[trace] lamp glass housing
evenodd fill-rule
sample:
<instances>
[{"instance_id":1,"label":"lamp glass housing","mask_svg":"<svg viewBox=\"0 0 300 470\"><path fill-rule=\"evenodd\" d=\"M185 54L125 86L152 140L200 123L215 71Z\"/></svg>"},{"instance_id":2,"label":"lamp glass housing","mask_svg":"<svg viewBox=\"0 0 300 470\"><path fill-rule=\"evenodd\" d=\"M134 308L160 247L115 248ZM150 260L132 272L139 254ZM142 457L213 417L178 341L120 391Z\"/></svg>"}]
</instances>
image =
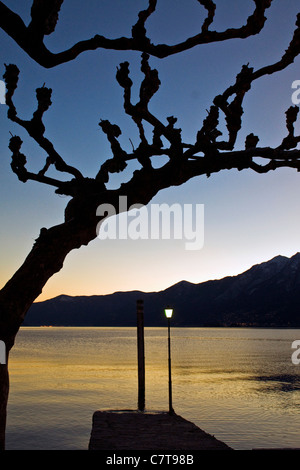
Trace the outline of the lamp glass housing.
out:
<instances>
[{"instance_id":1,"label":"lamp glass housing","mask_svg":"<svg viewBox=\"0 0 300 470\"><path fill-rule=\"evenodd\" d=\"M165 314L167 318L171 318L173 313L173 309L171 308L167 308L163 311L165 311Z\"/></svg>"}]
</instances>

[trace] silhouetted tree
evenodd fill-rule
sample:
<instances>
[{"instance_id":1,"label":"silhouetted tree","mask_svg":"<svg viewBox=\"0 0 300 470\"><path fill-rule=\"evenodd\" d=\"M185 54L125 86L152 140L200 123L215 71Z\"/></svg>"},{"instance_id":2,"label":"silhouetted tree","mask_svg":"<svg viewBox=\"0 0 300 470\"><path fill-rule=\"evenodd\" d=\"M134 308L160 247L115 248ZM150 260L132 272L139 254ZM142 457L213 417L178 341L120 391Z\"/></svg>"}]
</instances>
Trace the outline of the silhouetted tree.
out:
<instances>
[{"instance_id":1,"label":"silhouetted tree","mask_svg":"<svg viewBox=\"0 0 300 470\"><path fill-rule=\"evenodd\" d=\"M23 119L18 114L15 102L19 77L17 65L7 64L4 76L7 90L6 99L9 119L26 130L28 134L47 154L44 166L36 174L27 169L28 157L21 152L22 142L19 136L12 136L8 145L12 155L11 168L22 183L31 180L53 186L57 194L71 196L65 211L65 222L48 229L43 228L23 264L0 292L0 339L6 343L7 363L0 366L0 432L1 444L4 449L7 399L9 387L8 374L8 355L14 343L15 338L28 310L50 277L62 268L65 258L71 251L87 244L97 236L96 228L102 218L96 215L99 204L108 203L118 208L119 196L127 196L128 206L138 203L146 205L162 189L182 184L198 175L209 175L227 169L250 169L261 174L280 167L300 168L300 152L297 148L300 136L295 135L294 126L299 110L297 106L290 107L286 113L287 134L277 148L258 146L259 137L252 134L247 135L244 150L235 150L236 140L242 125L243 101L253 82L262 77L282 70L292 63L300 51L300 13L297 18L294 34L284 54L277 62L256 70L248 65L243 66L234 83L221 94L215 97L193 142L187 143L183 141L180 129L176 127L176 117L170 116L163 122L151 113L149 107L151 99L159 90L160 82L157 70L151 68L150 56L161 58L204 44L236 38L246 38L259 33L264 26L266 9L270 7L272 0L253 0L255 6L245 25L220 32L209 30L213 24L216 6L212 0L197 0L206 9L207 15L198 34L174 45L153 44L147 35L146 22L156 9L157 0L149 0L147 9L138 13L138 20L132 28L132 37L126 38L108 39L99 35L79 42L67 50L57 53L50 52L44 44L44 37L54 32L63 0L33 0L30 23L27 27L21 18L0 1L0 26L31 58L44 67L50 68L74 59L85 51L101 48L116 50L132 50L141 52L141 70L143 75L138 102L133 103L131 93L133 83L130 77L130 63L122 62L117 69L116 79L124 91L124 109L137 126L140 138L140 144L129 153L123 149L118 139L122 129L107 120L100 121L99 126L106 135L111 147L112 157L104 162L93 179L85 177L78 169L68 165L45 134L43 115L51 105L51 89L44 86L36 90L37 106L30 120ZM110 174L123 172L129 160L137 160L142 167L135 171L131 179L114 190L106 189ZM51 168L70 175L69 180L65 181L47 176L47 170ZM166 156L168 161L159 168L153 168L151 161L152 156ZM225 118L228 134L224 139L218 127L220 115ZM145 122L152 127L153 135L151 139L145 135ZM254 157L265 159L265 164L255 163Z\"/></svg>"}]
</instances>

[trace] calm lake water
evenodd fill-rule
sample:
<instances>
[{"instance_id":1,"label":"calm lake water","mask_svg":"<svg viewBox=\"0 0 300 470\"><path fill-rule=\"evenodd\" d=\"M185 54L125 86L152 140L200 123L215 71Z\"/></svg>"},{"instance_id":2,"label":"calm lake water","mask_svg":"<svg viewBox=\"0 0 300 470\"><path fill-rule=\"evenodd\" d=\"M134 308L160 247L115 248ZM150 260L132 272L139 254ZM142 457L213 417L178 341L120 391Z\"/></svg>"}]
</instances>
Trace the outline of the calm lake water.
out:
<instances>
[{"instance_id":1,"label":"calm lake water","mask_svg":"<svg viewBox=\"0 0 300 470\"><path fill-rule=\"evenodd\" d=\"M293 365L291 358L293 340L300 340L300 329L205 328L171 328L173 404L176 413L193 422L204 430L238 450L257 448L300 447L300 365ZM93 412L99 409L137 409L137 341L135 328L27 328L20 330L10 358L10 379L11 387L8 410L7 449L53 449L87 449L91 430ZM167 328L145 328L146 402L146 410L168 410Z\"/></svg>"}]
</instances>

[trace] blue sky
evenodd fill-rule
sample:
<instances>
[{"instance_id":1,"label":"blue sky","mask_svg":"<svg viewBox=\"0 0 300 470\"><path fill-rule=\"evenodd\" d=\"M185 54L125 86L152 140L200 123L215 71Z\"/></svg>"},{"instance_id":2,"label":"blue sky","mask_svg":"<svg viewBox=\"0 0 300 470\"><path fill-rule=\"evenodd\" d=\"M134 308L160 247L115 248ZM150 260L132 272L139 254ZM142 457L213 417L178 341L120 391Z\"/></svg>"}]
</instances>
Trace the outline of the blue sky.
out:
<instances>
[{"instance_id":1,"label":"blue sky","mask_svg":"<svg viewBox=\"0 0 300 470\"><path fill-rule=\"evenodd\" d=\"M300 223L299 219L300 175L294 170L282 169L262 176L250 171L226 171L207 177L197 177L180 187L172 187L158 194L151 203L204 204L204 247L197 251L186 251L183 240L95 240L88 246L70 253L62 270L49 281L39 299L43 300L60 294L79 295L105 294L121 290L159 291L183 279L196 283L237 274L256 264L278 255L291 256L300 250ZM140 54L136 52L94 51L85 53L71 62L47 71L35 63L1 31L0 64L4 73L4 63L15 63L21 71L15 102L20 117L30 118L35 108L35 89L45 84L53 90L51 107L44 117L46 133L66 162L78 168L87 176L94 177L101 164L111 155L109 146L98 125L100 119L108 119L122 129L121 144L128 150L139 142L136 128L125 114L122 105L123 91L115 80L116 67L125 60L129 61L134 90L138 93L140 81ZM278 60L290 43L300 3L296 0L277 0L267 12L268 20L261 34L247 39L196 47L192 50L161 60L152 57L149 63L159 71L161 86L151 103L150 111L162 120L171 115L176 116L185 142L193 142L214 97L233 83L243 64L248 64L256 69ZM0 285L4 285L27 256L41 228L61 223L68 198L56 195L53 188L34 182L21 183L10 169L9 132L19 135L24 142L22 150L28 157L28 170L37 171L44 163L44 152L16 125L6 119L6 105L0 105L0 190L1 194L0 217L1 260ZM79 40L86 39L97 33L110 37L129 36L139 10L146 7L148 1L65 0L56 31L45 41L52 51L64 50ZM247 134L251 132L259 136L261 146L277 146L286 134L284 112L291 106L292 82L300 79L300 58L287 71L256 81L244 102L243 126L236 148L242 148ZM153 42L174 43L199 32L203 11L197 1L159 0L157 10L146 25ZM254 5L252 1L220 0L213 28L219 30L244 24ZM28 23L31 1L10 0L5 2ZM128 178L135 167L130 165L124 178ZM121 181L119 175L111 184L117 186Z\"/></svg>"}]
</instances>

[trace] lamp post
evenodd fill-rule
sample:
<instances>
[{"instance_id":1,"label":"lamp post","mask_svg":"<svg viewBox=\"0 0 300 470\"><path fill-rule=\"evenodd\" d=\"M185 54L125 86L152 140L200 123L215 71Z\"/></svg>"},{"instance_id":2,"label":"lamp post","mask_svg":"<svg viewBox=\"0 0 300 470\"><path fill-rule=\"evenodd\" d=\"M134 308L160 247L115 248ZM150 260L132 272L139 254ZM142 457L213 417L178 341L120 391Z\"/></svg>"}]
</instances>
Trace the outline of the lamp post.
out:
<instances>
[{"instance_id":1,"label":"lamp post","mask_svg":"<svg viewBox=\"0 0 300 470\"><path fill-rule=\"evenodd\" d=\"M170 320L172 317L173 313L173 309L169 307L164 310L165 312L166 317L168 321L168 362L169 382L169 414L173 414L174 412L172 405L172 389L171 370L171 355L170 336Z\"/></svg>"},{"instance_id":2,"label":"lamp post","mask_svg":"<svg viewBox=\"0 0 300 470\"><path fill-rule=\"evenodd\" d=\"M137 300L137 336L138 358L138 407L139 411L144 411L145 407L145 365L144 342L144 317L143 300Z\"/></svg>"}]
</instances>

